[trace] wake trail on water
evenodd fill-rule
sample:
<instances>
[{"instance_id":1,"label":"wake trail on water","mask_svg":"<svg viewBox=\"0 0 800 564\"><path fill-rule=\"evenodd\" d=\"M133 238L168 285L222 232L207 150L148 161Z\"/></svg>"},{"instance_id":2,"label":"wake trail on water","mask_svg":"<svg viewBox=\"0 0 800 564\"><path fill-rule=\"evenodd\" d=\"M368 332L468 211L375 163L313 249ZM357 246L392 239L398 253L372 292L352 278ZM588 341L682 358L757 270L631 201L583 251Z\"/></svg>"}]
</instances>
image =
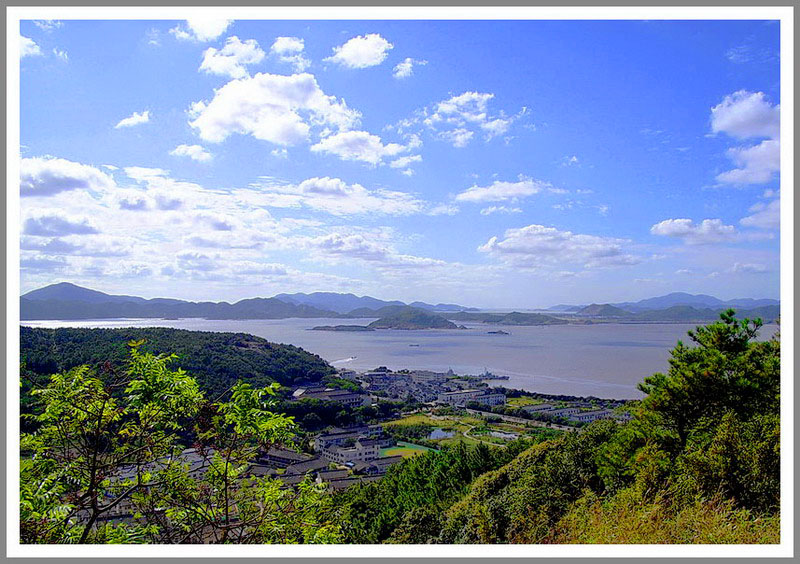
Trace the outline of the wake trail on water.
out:
<instances>
[{"instance_id":1,"label":"wake trail on water","mask_svg":"<svg viewBox=\"0 0 800 564\"><path fill-rule=\"evenodd\" d=\"M339 364L344 363L351 362L357 358L355 357L348 357L348 358L332 361L331 364Z\"/></svg>"}]
</instances>

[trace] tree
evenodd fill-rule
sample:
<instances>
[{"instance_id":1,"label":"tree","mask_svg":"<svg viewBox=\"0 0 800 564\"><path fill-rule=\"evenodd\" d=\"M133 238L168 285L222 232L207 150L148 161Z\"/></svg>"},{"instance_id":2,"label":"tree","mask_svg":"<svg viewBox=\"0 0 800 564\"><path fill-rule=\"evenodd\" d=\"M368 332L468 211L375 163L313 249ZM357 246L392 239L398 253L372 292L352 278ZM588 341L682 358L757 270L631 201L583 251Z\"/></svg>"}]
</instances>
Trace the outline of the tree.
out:
<instances>
[{"instance_id":1,"label":"tree","mask_svg":"<svg viewBox=\"0 0 800 564\"><path fill-rule=\"evenodd\" d=\"M175 355L154 355L140 351L143 341L132 342L127 370L119 375L108 365L103 379L84 365L52 376L47 387L32 392L40 401L41 413L32 416L39 429L21 436L21 540L28 543L147 542L329 542L338 539L338 526L332 523L320 488L307 480L295 490L282 489L279 481L248 476L249 464L259 450L289 439L294 431L293 419L270 411L278 384L259 389L240 382L232 387L227 401L206 402L194 379L181 370L169 370ZM179 441L178 430L194 427L197 440L193 449L187 449ZM131 516L134 524L121 523L121 515Z\"/></svg>"},{"instance_id":2,"label":"tree","mask_svg":"<svg viewBox=\"0 0 800 564\"><path fill-rule=\"evenodd\" d=\"M684 448L690 432L703 419L718 421L725 412L729 410L743 416L777 410L779 398L780 368L779 342L777 338L763 343L752 342L762 325L761 320L736 320L734 311L730 309L720 314L721 320L687 333L696 346L688 347L680 341L671 352L670 368L667 374L658 373L645 379L638 387L648 396L641 403L640 414L655 420L673 441L676 453Z\"/></svg>"}]
</instances>

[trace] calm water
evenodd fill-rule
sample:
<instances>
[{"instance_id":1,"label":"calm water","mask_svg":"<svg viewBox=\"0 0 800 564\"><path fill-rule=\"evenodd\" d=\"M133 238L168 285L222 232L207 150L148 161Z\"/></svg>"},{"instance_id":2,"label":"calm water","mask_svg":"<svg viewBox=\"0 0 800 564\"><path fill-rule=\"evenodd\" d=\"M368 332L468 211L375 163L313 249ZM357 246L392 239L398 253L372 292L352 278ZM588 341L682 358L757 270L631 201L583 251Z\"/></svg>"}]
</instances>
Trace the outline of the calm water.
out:
<instances>
[{"instance_id":1,"label":"calm water","mask_svg":"<svg viewBox=\"0 0 800 564\"><path fill-rule=\"evenodd\" d=\"M133 327L156 326L206 331L250 333L278 343L292 344L319 355L336 366L362 370L385 366L395 370L404 368L446 371L450 368L460 374L480 374L486 369L495 374L509 376L509 380L496 381L497 385L539 392L625 399L642 397L635 385L647 375L668 369L669 351L679 338L686 340L686 332L697 324L613 324L518 327L467 324L468 330L344 332L310 331L316 325L366 324L373 320L311 319L252 320L224 320L182 319L178 320L127 319L123 320L57 321L30 321L22 324L34 327ZM768 325L761 330L760 338L769 338L777 329L777 325ZM511 335L488 335L487 331L505 330Z\"/></svg>"}]
</instances>

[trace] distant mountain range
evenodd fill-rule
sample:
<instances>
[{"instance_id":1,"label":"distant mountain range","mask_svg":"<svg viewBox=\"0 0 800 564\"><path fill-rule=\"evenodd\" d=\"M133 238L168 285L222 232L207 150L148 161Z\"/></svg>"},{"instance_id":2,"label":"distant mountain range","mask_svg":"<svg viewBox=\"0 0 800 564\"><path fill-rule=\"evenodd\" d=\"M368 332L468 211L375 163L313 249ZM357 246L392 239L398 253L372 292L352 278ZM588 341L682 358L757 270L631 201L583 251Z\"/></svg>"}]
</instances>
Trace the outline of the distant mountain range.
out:
<instances>
[{"instance_id":1,"label":"distant mountain range","mask_svg":"<svg viewBox=\"0 0 800 564\"><path fill-rule=\"evenodd\" d=\"M178 318L245 319L319 318L356 317L383 317L408 306L402 301L386 301L367 296L359 297L354 295L323 292L308 294L280 294L271 298L253 298L241 300L232 304L227 302L196 302L163 298L147 299L133 296L108 294L69 283L62 282L26 293L20 299L21 320L53 319L58 320L128 318ZM433 305L414 301L415 308L432 312L478 311L474 308L450 304ZM355 316L350 312L357 310ZM379 315L375 310L382 310Z\"/></svg>"},{"instance_id":2,"label":"distant mountain range","mask_svg":"<svg viewBox=\"0 0 800 564\"><path fill-rule=\"evenodd\" d=\"M573 312L580 313L585 309L593 306L602 305L612 306L628 312L635 312L649 310L659 310L677 306L689 306L697 308L709 308L722 309L730 307L735 308L750 309L767 306L776 306L780 304L779 300L769 299L740 298L728 300L721 300L713 296L702 294L692 294L681 292L674 292L667 295L644 299L636 302L625 302L605 304L578 305L560 304L549 307L547 311L571 313Z\"/></svg>"},{"instance_id":3,"label":"distant mountain range","mask_svg":"<svg viewBox=\"0 0 800 564\"><path fill-rule=\"evenodd\" d=\"M371 297L327 292L283 294L270 298L249 298L234 303L222 302L197 302L161 298L149 299L126 295L113 295L63 282L28 292L20 298L21 320L60 320L133 318L273 319L294 318L381 318L409 315L409 310L430 312L450 320L515 325L564 324L571 318L616 320L634 322L658 321L665 322L716 320L720 310L732 307L742 316L760 317L766 321L772 321L780 315L779 300L744 298L724 301L712 296L678 293L632 302L609 304L571 305L562 304L549 309L554 316L529 313L491 313L455 304L415 302L408 305L400 301L386 301Z\"/></svg>"},{"instance_id":4,"label":"distant mountain range","mask_svg":"<svg viewBox=\"0 0 800 564\"><path fill-rule=\"evenodd\" d=\"M279 294L273 297L279 300L298 305L302 304L311 306L316 308L354 316L353 310L376 310L389 306L409 306L421 309L438 312L467 311L478 311L477 309L455 304L446 304L442 303L434 305L418 301L408 304L398 300L387 301L367 296L360 297L350 293L346 294L327 292L316 292L309 294L302 293L288 294ZM365 315L369 317L373 315Z\"/></svg>"}]
</instances>

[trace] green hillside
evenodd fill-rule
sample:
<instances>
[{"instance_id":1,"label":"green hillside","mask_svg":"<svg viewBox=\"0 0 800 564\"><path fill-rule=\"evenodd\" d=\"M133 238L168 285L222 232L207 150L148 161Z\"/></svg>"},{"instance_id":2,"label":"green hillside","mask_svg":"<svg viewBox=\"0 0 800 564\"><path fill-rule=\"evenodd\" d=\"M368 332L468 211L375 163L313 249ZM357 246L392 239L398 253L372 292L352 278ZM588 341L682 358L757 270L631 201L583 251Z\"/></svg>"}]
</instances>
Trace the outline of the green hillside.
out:
<instances>
[{"instance_id":1,"label":"green hillside","mask_svg":"<svg viewBox=\"0 0 800 564\"><path fill-rule=\"evenodd\" d=\"M439 315L415 308L407 307L397 312L379 319L366 326L375 329L404 329L408 330L425 329L457 329L456 325L450 321Z\"/></svg>"},{"instance_id":2,"label":"green hillside","mask_svg":"<svg viewBox=\"0 0 800 564\"><path fill-rule=\"evenodd\" d=\"M301 381L318 381L334 371L323 359L292 345L275 344L258 337L242 333L220 333L191 331L167 328L92 329L72 328L49 329L20 327L21 359L27 372L34 378L60 372L82 364L100 368L107 363L110 368L117 368L125 363L128 353L127 341L145 339L144 348L154 353L175 353L179 357L173 365L192 374L208 397L215 397L226 390L239 378L255 386L263 386L273 382L289 385Z\"/></svg>"}]
</instances>

